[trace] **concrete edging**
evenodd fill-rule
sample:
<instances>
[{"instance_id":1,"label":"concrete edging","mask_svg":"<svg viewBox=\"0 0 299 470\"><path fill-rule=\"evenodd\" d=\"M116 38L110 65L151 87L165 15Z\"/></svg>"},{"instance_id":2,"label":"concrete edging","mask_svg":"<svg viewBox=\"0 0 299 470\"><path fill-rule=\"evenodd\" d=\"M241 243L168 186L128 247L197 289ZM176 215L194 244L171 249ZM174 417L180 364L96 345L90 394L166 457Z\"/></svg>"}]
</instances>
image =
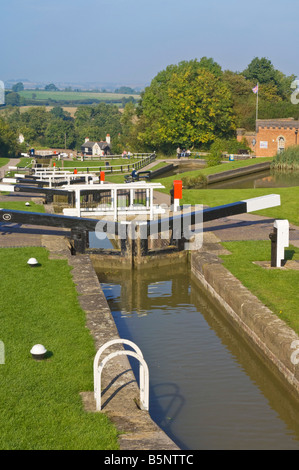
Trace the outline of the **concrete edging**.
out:
<instances>
[{"instance_id":1,"label":"concrete edging","mask_svg":"<svg viewBox=\"0 0 299 470\"><path fill-rule=\"evenodd\" d=\"M263 162L243 167L232 170L222 171L224 172L212 174L207 176L207 183L210 184L231 179L238 177L243 176L262 171L269 170L270 168L271 163L269 162Z\"/></svg>"},{"instance_id":2,"label":"concrete edging","mask_svg":"<svg viewBox=\"0 0 299 470\"><path fill-rule=\"evenodd\" d=\"M299 392L299 367L292 363L291 356L294 350L291 346L294 341L299 341L298 335L271 311L222 265L218 255L214 253L202 251L202 252L191 252L191 271L212 297L225 311L227 319L244 334L245 338L260 352L274 372L279 372L280 376L298 398Z\"/></svg>"}]
</instances>

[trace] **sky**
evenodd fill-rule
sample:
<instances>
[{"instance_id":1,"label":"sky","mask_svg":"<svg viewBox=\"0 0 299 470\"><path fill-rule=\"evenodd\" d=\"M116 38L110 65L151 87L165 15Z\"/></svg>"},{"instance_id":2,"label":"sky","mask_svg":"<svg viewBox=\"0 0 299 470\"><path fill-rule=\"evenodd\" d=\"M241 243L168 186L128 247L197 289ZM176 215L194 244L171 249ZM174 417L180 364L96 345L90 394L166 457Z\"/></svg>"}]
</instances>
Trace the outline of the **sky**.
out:
<instances>
[{"instance_id":1,"label":"sky","mask_svg":"<svg viewBox=\"0 0 299 470\"><path fill-rule=\"evenodd\" d=\"M158 73L169 65L185 60L199 59L204 56L214 59L224 70L243 71L254 57L265 57L270 59L275 68L287 75L299 76L299 65L298 28L299 18L296 0L251 0L247 2L236 0L39 0L2 0L0 11L0 36L1 44L0 81L27 79L35 82L52 83L64 82L71 83L86 82L104 84L112 83L130 86L143 86L149 84Z\"/></svg>"}]
</instances>

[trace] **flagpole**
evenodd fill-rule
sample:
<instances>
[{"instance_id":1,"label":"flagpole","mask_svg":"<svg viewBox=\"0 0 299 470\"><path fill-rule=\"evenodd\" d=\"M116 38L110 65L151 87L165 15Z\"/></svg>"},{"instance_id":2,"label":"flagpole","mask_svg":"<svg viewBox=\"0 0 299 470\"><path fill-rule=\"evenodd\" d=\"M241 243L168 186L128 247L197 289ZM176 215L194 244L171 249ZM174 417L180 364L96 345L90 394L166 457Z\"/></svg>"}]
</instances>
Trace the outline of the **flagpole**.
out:
<instances>
[{"instance_id":1,"label":"flagpole","mask_svg":"<svg viewBox=\"0 0 299 470\"><path fill-rule=\"evenodd\" d=\"M259 85L257 82L257 92L256 107L256 123L258 119L258 97Z\"/></svg>"}]
</instances>

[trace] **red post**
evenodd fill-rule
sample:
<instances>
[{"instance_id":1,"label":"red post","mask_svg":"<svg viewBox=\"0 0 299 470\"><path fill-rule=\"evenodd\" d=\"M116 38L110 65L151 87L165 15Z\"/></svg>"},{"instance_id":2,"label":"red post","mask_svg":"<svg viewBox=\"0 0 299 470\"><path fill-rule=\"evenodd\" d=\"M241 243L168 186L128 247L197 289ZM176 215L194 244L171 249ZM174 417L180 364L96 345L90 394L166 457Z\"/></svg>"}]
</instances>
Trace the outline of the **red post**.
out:
<instances>
[{"instance_id":1,"label":"red post","mask_svg":"<svg viewBox=\"0 0 299 470\"><path fill-rule=\"evenodd\" d=\"M104 171L100 171L100 182L103 183L104 183L105 179L105 172Z\"/></svg>"},{"instance_id":2,"label":"red post","mask_svg":"<svg viewBox=\"0 0 299 470\"><path fill-rule=\"evenodd\" d=\"M175 180L173 181L174 195L174 199L182 199L182 181L180 180Z\"/></svg>"}]
</instances>

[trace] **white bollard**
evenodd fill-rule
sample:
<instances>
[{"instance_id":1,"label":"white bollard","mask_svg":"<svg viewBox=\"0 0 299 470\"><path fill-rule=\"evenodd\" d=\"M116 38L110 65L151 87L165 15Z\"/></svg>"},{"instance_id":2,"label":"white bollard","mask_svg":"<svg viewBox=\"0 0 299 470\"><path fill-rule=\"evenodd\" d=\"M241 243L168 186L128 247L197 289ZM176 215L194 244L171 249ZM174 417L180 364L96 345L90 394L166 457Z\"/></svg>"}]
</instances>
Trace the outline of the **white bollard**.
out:
<instances>
[{"instance_id":1,"label":"white bollard","mask_svg":"<svg viewBox=\"0 0 299 470\"><path fill-rule=\"evenodd\" d=\"M276 229L276 234L277 238L276 245L276 258L275 263L276 267L281 267L281 263L283 259L284 261L285 256L284 251L289 245L289 224L288 220L275 220L274 223L274 229Z\"/></svg>"}]
</instances>

